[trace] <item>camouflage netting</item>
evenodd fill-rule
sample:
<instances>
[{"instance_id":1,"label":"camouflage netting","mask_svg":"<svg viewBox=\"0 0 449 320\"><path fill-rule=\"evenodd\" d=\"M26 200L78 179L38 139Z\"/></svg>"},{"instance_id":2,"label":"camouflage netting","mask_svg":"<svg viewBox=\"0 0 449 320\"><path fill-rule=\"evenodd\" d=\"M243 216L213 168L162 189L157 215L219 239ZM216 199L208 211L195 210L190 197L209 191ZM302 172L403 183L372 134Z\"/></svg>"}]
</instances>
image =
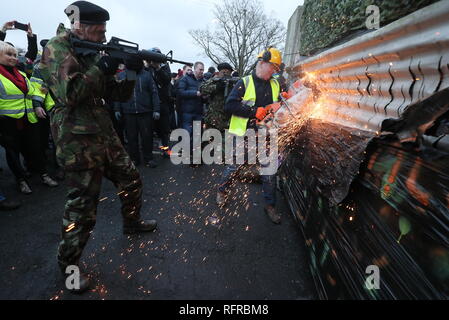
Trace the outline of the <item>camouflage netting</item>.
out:
<instances>
[{"instance_id":1,"label":"camouflage netting","mask_svg":"<svg viewBox=\"0 0 449 320\"><path fill-rule=\"evenodd\" d=\"M366 14L366 8L370 5L377 5L380 10L380 28L419 9L438 1L436 0L390 0L386 1L382 0L304 0L304 12L301 19L301 43L300 54L305 56L312 55L324 48L331 47L343 39L348 37L352 34L366 30L366 21L368 17Z\"/></svg>"}]
</instances>

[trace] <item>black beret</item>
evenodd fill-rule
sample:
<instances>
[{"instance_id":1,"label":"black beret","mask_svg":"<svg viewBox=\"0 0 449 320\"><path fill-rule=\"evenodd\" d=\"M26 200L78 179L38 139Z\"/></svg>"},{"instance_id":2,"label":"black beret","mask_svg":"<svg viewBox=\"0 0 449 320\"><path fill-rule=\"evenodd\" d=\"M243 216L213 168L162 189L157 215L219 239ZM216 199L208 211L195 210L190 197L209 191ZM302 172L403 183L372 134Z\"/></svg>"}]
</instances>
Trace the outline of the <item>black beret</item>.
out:
<instances>
[{"instance_id":1,"label":"black beret","mask_svg":"<svg viewBox=\"0 0 449 320\"><path fill-rule=\"evenodd\" d=\"M80 23L85 24L102 24L109 20L110 18L108 11L94 4L87 1L76 1L66 8L65 11L66 15L71 19L71 23L73 24L77 18L76 15L78 10L75 9L76 6L79 10L79 18Z\"/></svg>"},{"instance_id":2,"label":"black beret","mask_svg":"<svg viewBox=\"0 0 449 320\"><path fill-rule=\"evenodd\" d=\"M49 41L48 39L44 39L40 41L40 45L44 48Z\"/></svg>"},{"instance_id":3,"label":"black beret","mask_svg":"<svg viewBox=\"0 0 449 320\"><path fill-rule=\"evenodd\" d=\"M227 69L232 71L233 70L232 66L228 63L222 63L217 66L219 72L220 71L224 69Z\"/></svg>"}]
</instances>

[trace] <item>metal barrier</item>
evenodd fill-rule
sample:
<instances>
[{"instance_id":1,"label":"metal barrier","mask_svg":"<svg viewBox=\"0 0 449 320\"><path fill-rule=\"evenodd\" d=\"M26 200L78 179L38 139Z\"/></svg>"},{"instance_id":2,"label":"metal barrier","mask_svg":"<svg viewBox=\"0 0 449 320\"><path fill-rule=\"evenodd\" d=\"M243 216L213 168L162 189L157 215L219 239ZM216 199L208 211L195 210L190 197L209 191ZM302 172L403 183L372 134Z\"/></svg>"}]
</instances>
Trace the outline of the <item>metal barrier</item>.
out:
<instances>
[{"instance_id":1,"label":"metal barrier","mask_svg":"<svg viewBox=\"0 0 449 320\"><path fill-rule=\"evenodd\" d=\"M323 111L320 116L325 120L334 123L376 133L381 131L383 121L387 119L398 119L407 107L423 100L435 93L449 87L449 1L444 0L417 11L378 30L364 35L299 63L293 69L299 71L315 84L320 91Z\"/></svg>"}]
</instances>

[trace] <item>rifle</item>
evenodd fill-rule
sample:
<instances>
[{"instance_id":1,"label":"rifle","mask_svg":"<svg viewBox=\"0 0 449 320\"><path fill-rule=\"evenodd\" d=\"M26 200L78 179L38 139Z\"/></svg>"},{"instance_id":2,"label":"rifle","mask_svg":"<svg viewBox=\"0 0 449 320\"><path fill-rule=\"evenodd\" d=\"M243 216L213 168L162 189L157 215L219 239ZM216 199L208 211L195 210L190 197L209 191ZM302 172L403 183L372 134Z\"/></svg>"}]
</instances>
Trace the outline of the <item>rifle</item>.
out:
<instances>
[{"instance_id":1,"label":"rifle","mask_svg":"<svg viewBox=\"0 0 449 320\"><path fill-rule=\"evenodd\" d=\"M226 77L222 78L212 78L212 81L215 82L224 82L224 89L225 87L224 94L224 98L226 99L229 93L229 90L233 88L238 81L241 80L239 77Z\"/></svg>"},{"instance_id":2,"label":"rifle","mask_svg":"<svg viewBox=\"0 0 449 320\"><path fill-rule=\"evenodd\" d=\"M93 54L97 54L101 52L105 52L110 56L122 62L129 57L137 57L143 60L156 62L157 63L178 63L186 65L193 66L193 63L173 59L173 52L171 51L166 55L164 54L146 50L139 50L139 45L136 43L114 37L106 44L98 43L82 40L72 37L71 41L77 54L86 55Z\"/></svg>"}]
</instances>

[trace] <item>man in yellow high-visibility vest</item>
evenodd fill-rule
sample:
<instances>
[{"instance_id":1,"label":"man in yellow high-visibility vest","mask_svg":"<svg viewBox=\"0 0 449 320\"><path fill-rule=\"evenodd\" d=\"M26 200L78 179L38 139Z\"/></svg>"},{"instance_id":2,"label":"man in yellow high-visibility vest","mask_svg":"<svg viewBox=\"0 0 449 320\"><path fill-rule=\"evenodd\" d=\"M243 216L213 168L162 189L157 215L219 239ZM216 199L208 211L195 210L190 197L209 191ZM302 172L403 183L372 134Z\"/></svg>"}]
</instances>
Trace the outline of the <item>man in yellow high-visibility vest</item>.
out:
<instances>
[{"instance_id":1,"label":"man in yellow high-visibility vest","mask_svg":"<svg viewBox=\"0 0 449 320\"><path fill-rule=\"evenodd\" d=\"M225 106L225 112L232 114L229 130L230 133L239 136L244 136L249 122L250 126L256 120L262 121L267 115L266 107L278 101L280 93L280 86L277 80L273 78L273 74L279 70L282 60L280 51L275 48L270 47L259 54L255 70L252 74L244 78L238 82L228 97ZM279 224L281 220L275 209L276 201L276 181L275 175L261 175L263 186L263 190L265 201L265 211L273 223ZM231 164L225 170L219 188L216 201L219 206L224 206L226 201L227 191L240 165L236 164Z\"/></svg>"}]
</instances>

